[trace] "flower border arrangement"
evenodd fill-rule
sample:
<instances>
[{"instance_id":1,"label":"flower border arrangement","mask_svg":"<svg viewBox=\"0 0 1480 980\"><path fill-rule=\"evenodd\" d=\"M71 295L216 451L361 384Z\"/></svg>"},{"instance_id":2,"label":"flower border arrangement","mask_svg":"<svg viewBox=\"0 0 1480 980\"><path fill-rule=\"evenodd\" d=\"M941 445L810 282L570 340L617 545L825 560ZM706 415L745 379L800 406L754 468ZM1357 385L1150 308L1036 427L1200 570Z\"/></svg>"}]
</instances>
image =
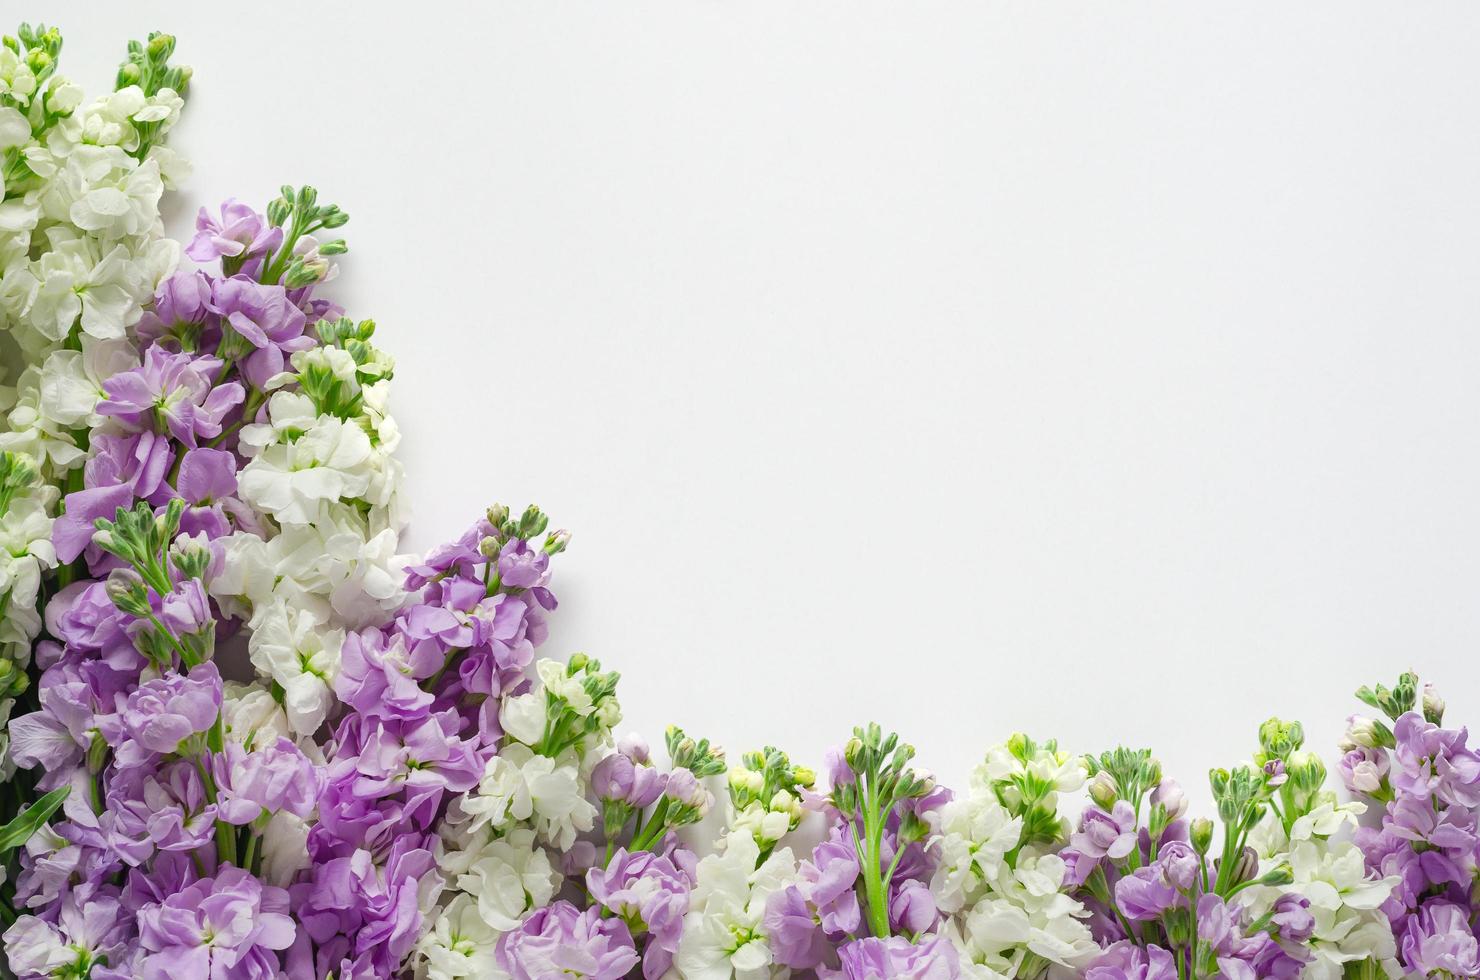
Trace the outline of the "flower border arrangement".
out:
<instances>
[{"instance_id":1,"label":"flower border arrangement","mask_svg":"<svg viewBox=\"0 0 1480 980\"><path fill-rule=\"evenodd\" d=\"M1342 795L1296 723L1270 719L1250 742L1251 760L1210 774L1216 813L1197 817L1147 749L1075 754L1019 734L986 749L967 787L953 794L916 765L910 745L875 724L859 728L813 772L771 746L730 759L706 740L670 728L660 754L634 735L619 736L618 676L590 657L536 658L555 607L551 568L570 540L538 509L491 508L465 534L422 558L403 557L398 431L387 406L394 369L369 320L354 320L322 292L344 250L345 212L306 187L287 187L262 210L233 200L201 213L184 246L164 236L158 206L187 170L166 142L191 82L167 34L130 44L114 91L92 102L55 72L62 41L55 29L23 26L0 52L0 710L7 719L0 798L0 912L8 976L106 980L447 978L982 978L1074 976L1105 980L1478 976L1480 757L1413 675L1357 694L1377 714L1352 717L1336 763Z\"/></svg>"}]
</instances>

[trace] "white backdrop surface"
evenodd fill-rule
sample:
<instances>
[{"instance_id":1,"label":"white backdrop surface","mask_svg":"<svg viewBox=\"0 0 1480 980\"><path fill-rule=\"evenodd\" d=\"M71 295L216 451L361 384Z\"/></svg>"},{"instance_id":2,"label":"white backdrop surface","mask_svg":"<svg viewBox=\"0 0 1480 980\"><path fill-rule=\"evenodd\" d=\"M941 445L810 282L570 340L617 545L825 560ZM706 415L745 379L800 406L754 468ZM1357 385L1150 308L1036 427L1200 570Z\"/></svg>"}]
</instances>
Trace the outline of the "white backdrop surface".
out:
<instances>
[{"instance_id":1,"label":"white backdrop surface","mask_svg":"<svg viewBox=\"0 0 1480 980\"><path fill-rule=\"evenodd\" d=\"M197 166L169 222L185 236L195 206L233 195L264 204L281 182L310 182L350 212L350 252L333 292L358 317L374 316L398 362L395 399L416 515L406 543L419 551L461 530L491 501L541 504L576 535L554 581L561 600L547 654L584 650L621 669L627 722L657 740L670 720L738 751L772 742L810 760L869 718L900 729L944 778L961 781L989 742L1019 728L1079 750L1146 744L1204 801L1206 768L1246 759L1268 714L1299 717L1330 758L1355 686L1414 668L1444 687L1454 717L1480 717L1480 178L1480 10L1472 6L1093 4L328 4L47 3L30 11L63 27L65 71L95 91L109 82L125 38L169 29L197 77L176 144Z\"/></svg>"}]
</instances>

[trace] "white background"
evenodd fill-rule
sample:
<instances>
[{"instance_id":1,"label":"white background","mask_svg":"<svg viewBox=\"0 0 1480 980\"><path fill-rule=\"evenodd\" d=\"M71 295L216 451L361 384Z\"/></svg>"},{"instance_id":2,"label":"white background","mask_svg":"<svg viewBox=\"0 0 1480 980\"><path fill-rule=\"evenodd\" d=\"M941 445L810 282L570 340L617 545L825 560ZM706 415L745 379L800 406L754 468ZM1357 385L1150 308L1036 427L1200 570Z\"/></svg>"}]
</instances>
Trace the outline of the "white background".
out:
<instances>
[{"instance_id":1,"label":"white background","mask_svg":"<svg viewBox=\"0 0 1480 980\"><path fill-rule=\"evenodd\" d=\"M111 4L45 2L37 9L66 30L66 70L94 91L108 82L126 37L170 29L197 78L177 143L198 169L171 213L170 230L185 236L194 206L233 195L264 204L281 182L311 182L354 215L337 295L359 317L374 316L398 361L396 405L417 516L407 543L418 551L459 531L491 501L539 502L576 536L555 580L562 603L547 654L584 650L621 669L627 722L656 738L671 720L738 751L773 742L810 761L869 718L899 728L941 775L961 781L989 742L1021 728L1079 751L1146 743L1205 801L1207 768L1248 757L1259 720L1296 715L1330 758L1355 688L1414 666L1448 693L1453 718L1479 708L1480 558L1480 11L1467 5L911 4Z\"/></svg>"}]
</instances>

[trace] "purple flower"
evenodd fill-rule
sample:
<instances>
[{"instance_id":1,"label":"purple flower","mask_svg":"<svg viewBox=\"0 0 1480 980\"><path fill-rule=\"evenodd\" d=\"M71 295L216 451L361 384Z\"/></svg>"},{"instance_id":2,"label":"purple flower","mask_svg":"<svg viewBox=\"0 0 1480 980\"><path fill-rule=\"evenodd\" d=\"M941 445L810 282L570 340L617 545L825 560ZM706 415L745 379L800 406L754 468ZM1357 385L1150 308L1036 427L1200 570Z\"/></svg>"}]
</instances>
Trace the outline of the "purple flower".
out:
<instances>
[{"instance_id":1,"label":"purple flower","mask_svg":"<svg viewBox=\"0 0 1480 980\"><path fill-rule=\"evenodd\" d=\"M99 518L114 519L119 508L126 508L132 505L134 498L131 489L124 484L77 491L67 495L63 514L57 518L53 526L52 539L59 561L69 563L77 559L91 545L95 527L94 522Z\"/></svg>"},{"instance_id":2,"label":"purple flower","mask_svg":"<svg viewBox=\"0 0 1480 980\"><path fill-rule=\"evenodd\" d=\"M194 448L198 438L213 438L221 433L223 416L244 399L244 389L236 382L216 386L214 380L222 361L212 357L198 357L183 353L170 353L157 345L146 349L143 366L115 375L102 384L106 398L97 405L97 413L115 418L131 431L156 430L155 423L158 419L179 443Z\"/></svg>"},{"instance_id":3,"label":"purple flower","mask_svg":"<svg viewBox=\"0 0 1480 980\"><path fill-rule=\"evenodd\" d=\"M169 495L166 478L175 457L175 446L167 435L147 431L115 434L102 431L94 435L91 445L93 454L84 466L84 483L89 488L119 485L127 486L134 496L156 503L163 502Z\"/></svg>"},{"instance_id":4,"label":"purple flower","mask_svg":"<svg viewBox=\"0 0 1480 980\"><path fill-rule=\"evenodd\" d=\"M262 255L281 244L283 229L270 226L266 219L249 206L228 198L220 207L220 219L214 218L203 206L197 214L196 233L184 252L197 262L209 262L221 257L238 258L243 259Z\"/></svg>"},{"instance_id":5,"label":"purple flower","mask_svg":"<svg viewBox=\"0 0 1480 980\"><path fill-rule=\"evenodd\" d=\"M607 802L623 803L634 808L643 808L655 802L665 791L668 775L654 767L642 764L624 752L618 751L603 758L594 768L590 777L592 790L598 799Z\"/></svg>"},{"instance_id":6,"label":"purple flower","mask_svg":"<svg viewBox=\"0 0 1480 980\"><path fill-rule=\"evenodd\" d=\"M11 971L22 980L55 976L60 969L77 962L79 957L116 959L123 948L129 928L128 917L122 914L116 896L98 895L80 902L74 894L62 900L54 924L32 915L22 915L4 932L4 950Z\"/></svg>"},{"instance_id":7,"label":"purple flower","mask_svg":"<svg viewBox=\"0 0 1480 980\"><path fill-rule=\"evenodd\" d=\"M1109 813L1096 805L1087 806L1082 815L1079 830L1071 836L1071 845L1082 854L1097 860L1108 856L1113 860L1120 860L1130 853L1137 840L1135 813L1129 802L1124 800L1117 800Z\"/></svg>"},{"instance_id":8,"label":"purple flower","mask_svg":"<svg viewBox=\"0 0 1480 980\"><path fill-rule=\"evenodd\" d=\"M1358 747L1347 752L1338 762L1337 769L1343 783L1350 792L1369 795L1377 793L1381 790L1390 768L1388 756L1385 751L1372 748Z\"/></svg>"},{"instance_id":9,"label":"purple flower","mask_svg":"<svg viewBox=\"0 0 1480 980\"><path fill-rule=\"evenodd\" d=\"M119 766L137 765L148 760L151 753L171 754L179 751L184 740L208 730L215 722L222 706L223 690L220 675L213 663L207 662L194 667L188 676L172 673L146 682L128 696L117 713L99 718L99 728L108 744L114 748Z\"/></svg>"},{"instance_id":10,"label":"purple flower","mask_svg":"<svg viewBox=\"0 0 1480 980\"><path fill-rule=\"evenodd\" d=\"M797 885L790 885L772 892L767 901L764 923L773 957L778 964L795 969L811 969L821 963L831 948L813 908Z\"/></svg>"},{"instance_id":11,"label":"purple flower","mask_svg":"<svg viewBox=\"0 0 1480 980\"><path fill-rule=\"evenodd\" d=\"M932 937L917 946L904 937L895 936L887 938L864 938L845 944L839 948L840 970L819 970L819 976L836 978L840 980L954 980L960 976L959 955L954 945L944 938Z\"/></svg>"},{"instance_id":12,"label":"purple flower","mask_svg":"<svg viewBox=\"0 0 1480 980\"><path fill-rule=\"evenodd\" d=\"M1086 980L1176 980L1178 975L1175 960L1170 952L1155 945L1143 949L1128 939L1111 945L1086 967L1083 975Z\"/></svg>"},{"instance_id":13,"label":"purple flower","mask_svg":"<svg viewBox=\"0 0 1480 980\"><path fill-rule=\"evenodd\" d=\"M398 638L388 646L384 632L374 629L347 633L341 647L341 670L334 683L335 692L342 701L365 716L398 719L414 719L425 715L434 697L422 689L408 674L404 647Z\"/></svg>"},{"instance_id":14,"label":"purple flower","mask_svg":"<svg viewBox=\"0 0 1480 980\"><path fill-rule=\"evenodd\" d=\"M503 584L518 588L531 588L545 584L550 556L542 550L531 549L526 541L514 538L502 546L498 559L498 573Z\"/></svg>"},{"instance_id":15,"label":"purple flower","mask_svg":"<svg viewBox=\"0 0 1480 980\"><path fill-rule=\"evenodd\" d=\"M287 354L313 347L316 343L313 337L304 335L306 317L302 310L292 303L282 285L260 283L250 276L239 275L214 282L209 308L223 319L223 331L228 326L254 349L240 363L239 367L243 377L256 388L262 388L269 379L283 371Z\"/></svg>"},{"instance_id":16,"label":"purple flower","mask_svg":"<svg viewBox=\"0 0 1480 980\"><path fill-rule=\"evenodd\" d=\"M1278 927L1280 939L1295 943L1304 943L1312 936L1315 926L1315 920L1310 910L1310 901L1303 896L1292 893L1283 893L1275 902L1271 911L1271 923Z\"/></svg>"},{"instance_id":17,"label":"purple flower","mask_svg":"<svg viewBox=\"0 0 1480 980\"><path fill-rule=\"evenodd\" d=\"M1180 896L1177 891L1166 879L1160 864L1140 868L1116 882L1114 894L1116 905L1127 918L1136 921L1147 921L1157 919L1168 909L1177 903Z\"/></svg>"},{"instance_id":18,"label":"purple flower","mask_svg":"<svg viewBox=\"0 0 1480 980\"><path fill-rule=\"evenodd\" d=\"M601 917L601 909L595 905L582 912L563 900L535 911L517 930L501 936L495 949L499 966L515 980L539 980L569 974L596 980L621 980L639 961L628 927L619 919Z\"/></svg>"},{"instance_id":19,"label":"purple flower","mask_svg":"<svg viewBox=\"0 0 1480 980\"><path fill-rule=\"evenodd\" d=\"M851 842L835 836L822 842L814 849L811 861L802 863L800 871L802 893L817 910L819 919L825 931L832 935L855 933L861 925L861 910L855 885L860 873L858 852Z\"/></svg>"},{"instance_id":20,"label":"purple flower","mask_svg":"<svg viewBox=\"0 0 1480 980\"><path fill-rule=\"evenodd\" d=\"M1480 949L1466 909L1452 902L1434 901L1424 905L1409 919L1399 939L1400 954L1405 966L1416 973L1431 976L1442 971L1452 977L1472 977L1480 975Z\"/></svg>"},{"instance_id":21,"label":"purple flower","mask_svg":"<svg viewBox=\"0 0 1480 980\"><path fill-rule=\"evenodd\" d=\"M1191 889L1198 880L1203 869L1203 860L1186 841L1171 841L1160 848L1156 863L1168 884L1177 889L1185 891Z\"/></svg>"},{"instance_id":22,"label":"purple flower","mask_svg":"<svg viewBox=\"0 0 1480 980\"><path fill-rule=\"evenodd\" d=\"M214 619L204 587L199 579L191 578L180 582L173 591L159 601L158 618L178 637L189 636L214 627Z\"/></svg>"},{"instance_id":23,"label":"purple flower","mask_svg":"<svg viewBox=\"0 0 1480 980\"><path fill-rule=\"evenodd\" d=\"M144 315L137 327L139 338L148 343L169 343L172 348L190 350L194 348L201 326L207 319L209 312L207 305L211 292L209 279L203 272L181 270L161 281L155 292L152 310Z\"/></svg>"},{"instance_id":24,"label":"purple flower","mask_svg":"<svg viewBox=\"0 0 1480 980\"><path fill-rule=\"evenodd\" d=\"M319 771L290 739L281 737L270 745L248 752L236 743L229 743L214 759L215 776L219 789L218 807L221 821L235 825L245 825L263 815L286 811L302 818L310 817L316 805L321 779Z\"/></svg>"},{"instance_id":25,"label":"purple flower","mask_svg":"<svg viewBox=\"0 0 1480 980\"><path fill-rule=\"evenodd\" d=\"M277 952L291 947L296 933L286 890L263 885L247 871L225 866L215 878L202 879L163 900L161 904L142 908L138 915L141 944L147 952L140 963L140 980L181 980L187 976L225 980L274 980L282 973Z\"/></svg>"},{"instance_id":26,"label":"purple flower","mask_svg":"<svg viewBox=\"0 0 1480 980\"><path fill-rule=\"evenodd\" d=\"M906 879L889 901L888 910L891 927L902 934L917 935L928 931L935 926L938 916L937 906L930 890L924 883L913 879Z\"/></svg>"},{"instance_id":27,"label":"purple flower","mask_svg":"<svg viewBox=\"0 0 1480 980\"><path fill-rule=\"evenodd\" d=\"M391 977L412 948L421 931L420 897L424 889L438 884L435 859L416 835L397 837L380 868L368 850L358 850L348 857L335 858L317 865L312 883L294 889L307 892L298 912L304 929L321 946L339 935L352 940L351 955L375 977Z\"/></svg>"},{"instance_id":28,"label":"purple flower","mask_svg":"<svg viewBox=\"0 0 1480 980\"><path fill-rule=\"evenodd\" d=\"M671 965L683 928L683 918L689 907L689 894L694 881L668 856L645 851L631 853L621 847L604 869L593 868L586 875L587 886L593 899L630 923L635 914L651 935L643 956L645 976L652 980L662 976Z\"/></svg>"}]
</instances>

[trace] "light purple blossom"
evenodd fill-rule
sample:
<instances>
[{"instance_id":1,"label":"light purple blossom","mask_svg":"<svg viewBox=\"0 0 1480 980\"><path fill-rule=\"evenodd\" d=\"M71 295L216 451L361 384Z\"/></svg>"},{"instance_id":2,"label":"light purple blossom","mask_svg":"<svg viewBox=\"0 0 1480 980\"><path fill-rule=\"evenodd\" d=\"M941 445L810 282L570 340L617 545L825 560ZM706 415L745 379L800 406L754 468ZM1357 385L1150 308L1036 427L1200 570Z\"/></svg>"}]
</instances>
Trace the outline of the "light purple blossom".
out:
<instances>
[{"instance_id":1,"label":"light purple blossom","mask_svg":"<svg viewBox=\"0 0 1480 980\"><path fill-rule=\"evenodd\" d=\"M1096 860L1107 857L1118 861L1129 854L1137 842L1137 824L1134 810L1128 801L1118 799L1109 813L1097 806L1089 806L1084 810L1078 831L1072 835L1070 843L1076 850Z\"/></svg>"},{"instance_id":2,"label":"light purple blossom","mask_svg":"<svg viewBox=\"0 0 1480 980\"><path fill-rule=\"evenodd\" d=\"M315 338L303 335L307 316L291 301L282 285L260 283L249 276L239 275L214 282L209 308L222 319L224 331L228 326L253 348L240 362L241 375L254 387L261 389L270 378L282 372L287 362L286 355L316 346Z\"/></svg>"},{"instance_id":3,"label":"light purple blossom","mask_svg":"<svg viewBox=\"0 0 1480 980\"><path fill-rule=\"evenodd\" d=\"M158 430L156 420L181 444L194 448L199 438L210 439L220 434L224 415L243 401L245 392L240 384L232 382L217 386L214 381L221 367L220 359L168 352L157 346L147 348L141 367L115 375L102 383L106 398L97 405L97 413L115 418L131 431Z\"/></svg>"},{"instance_id":4,"label":"light purple blossom","mask_svg":"<svg viewBox=\"0 0 1480 980\"><path fill-rule=\"evenodd\" d=\"M214 877L197 881L165 899L161 904L139 910L140 943L147 952L140 962L140 980L178 980L193 977L227 980L275 980L282 971L277 953L292 946L296 930L289 912L288 893L282 889L264 885L245 870L226 866Z\"/></svg>"},{"instance_id":5,"label":"light purple blossom","mask_svg":"<svg viewBox=\"0 0 1480 980\"><path fill-rule=\"evenodd\" d=\"M1115 943L1098 956L1084 969L1084 980L1176 980L1178 974L1175 960L1169 951L1153 945L1144 949L1129 940Z\"/></svg>"},{"instance_id":6,"label":"light purple blossom","mask_svg":"<svg viewBox=\"0 0 1480 980\"><path fill-rule=\"evenodd\" d=\"M649 935L644 954L644 975L650 980L658 980L670 967L683 930L683 918L689 907L689 893L693 885L692 876L667 855L646 851L632 852L620 847L605 868L592 868L585 877L592 899L630 922L634 915L645 926Z\"/></svg>"},{"instance_id":7,"label":"light purple blossom","mask_svg":"<svg viewBox=\"0 0 1480 980\"><path fill-rule=\"evenodd\" d=\"M818 976L835 980L956 980L960 975L959 955L954 945L944 938L932 937L917 945L901 936L885 938L864 938L846 944L839 948L840 970L819 969Z\"/></svg>"},{"instance_id":8,"label":"light purple blossom","mask_svg":"<svg viewBox=\"0 0 1480 980\"><path fill-rule=\"evenodd\" d=\"M196 223L196 234L185 250L186 255L198 262L209 262L222 257L243 259L262 255L281 244L284 230L270 225L265 217L247 205L228 198L219 208L219 218L213 216L203 206L198 213Z\"/></svg>"},{"instance_id":9,"label":"light purple blossom","mask_svg":"<svg viewBox=\"0 0 1480 980\"><path fill-rule=\"evenodd\" d=\"M99 727L108 743L114 748L120 766L137 765L148 760L152 753L168 754L180 751L182 742L194 735L203 733L215 723L222 705L223 691L220 675L213 663L207 662L193 668L187 677L173 672L145 683L127 697L117 712L99 719Z\"/></svg>"},{"instance_id":10,"label":"light purple blossom","mask_svg":"<svg viewBox=\"0 0 1480 980\"><path fill-rule=\"evenodd\" d=\"M568 974L596 980L621 980L639 961L627 924L616 918L602 918L599 905L580 911L568 902L562 900L533 912L515 931L504 934L498 941L496 955L499 966L515 980L539 980Z\"/></svg>"},{"instance_id":11,"label":"light purple blossom","mask_svg":"<svg viewBox=\"0 0 1480 980\"><path fill-rule=\"evenodd\" d=\"M308 818L315 809L321 782L321 773L289 738L279 737L276 741L248 752L236 743L229 743L213 760L219 795L218 806L221 821L235 825L245 825L266 814L285 811L301 818Z\"/></svg>"}]
</instances>

